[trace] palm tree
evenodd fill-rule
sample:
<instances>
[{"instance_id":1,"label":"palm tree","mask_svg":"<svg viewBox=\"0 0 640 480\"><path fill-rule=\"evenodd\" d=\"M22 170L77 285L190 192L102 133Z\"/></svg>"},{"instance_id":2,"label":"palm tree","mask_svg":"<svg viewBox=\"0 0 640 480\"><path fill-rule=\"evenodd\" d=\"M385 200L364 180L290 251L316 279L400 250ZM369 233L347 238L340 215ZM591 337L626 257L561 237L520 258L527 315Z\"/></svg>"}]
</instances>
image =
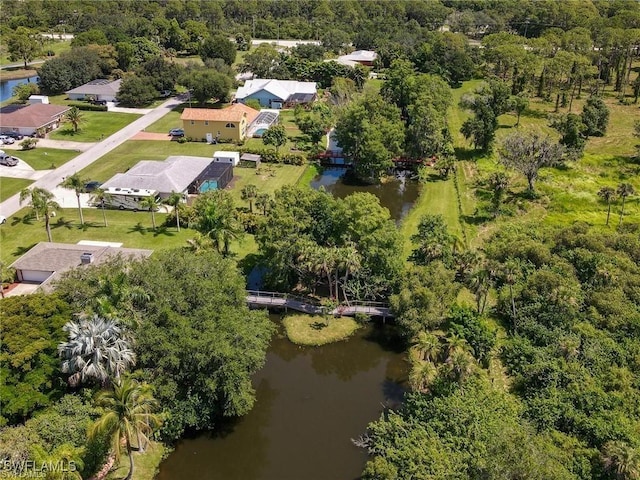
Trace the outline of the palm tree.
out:
<instances>
[{"instance_id":1,"label":"palm tree","mask_svg":"<svg viewBox=\"0 0 640 480\"><path fill-rule=\"evenodd\" d=\"M475 360L469 352L464 350L454 350L447 360L451 375L459 382L461 383L474 371Z\"/></svg>"},{"instance_id":2,"label":"palm tree","mask_svg":"<svg viewBox=\"0 0 640 480\"><path fill-rule=\"evenodd\" d=\"M142 451L149 436L161 423L161 416L153 412L159 407L153 396L151 388L148 384L141 384L128 377L124 377L114 384L113 390L99 392L95 399L95 405L104 408L105 412L90 428L88 436L92 439L104 435L110 437L114 456L118 459L122 449L122 440L124 439L130 467L126 480L131 480L134 468L132 440L135 436L138 449Z\"/></svg>"},{"instance_id":3,"label":"palm tree","mask_svg":"<svg viewBox=\"0 0 640 480\"><path fill-rule=\"evenodd\" d=\"M84 120L82 112L76 107L73 107L66 113L65 118L68 122L72 124L75 133L77 133L79 126Z\"/></svg>"},{"instance_id":4,"label":"palm tree","mask_svg":"<svg viewBox=\"0 0 640 480\"><path fill-rule=\"evenodd\" d=\"M256 198L256 202L255 202L257 207L262 209L263 211L263 215L267 215L267 209L270 204L271 198L268 193L259 193Z\"/></svg>"},{"instance_id":5,"label":"palm tree","mask_svg":"<svg viewBox=\"0 0 640 480\"><path fill-rule=\"evenodd\" d=\"M180 232L180 226L179 211L181 206L183 202L184 196L178 192L172 191L168 198L165 201L166 204L172 206L176 215L177 231Z\"/></svg>"},{"instance_id":6,"label":"palm tree","mask_svg":"<svg viewBox=\"0 0 640 480\"><path fill-rule=\"evenodd\" d=\"M80 471L84 468L83 455L83 448L74 446L69 443L65 443L56 447L53 451L49 452L41 445L35 443L32 447L32 453L35 461L40 465L55 465L60 467L47 472L45 478L48 480L83 480Z\"/></svg>"},{"instance_id":7,"label":"palm tree","mask_svg":"<svg viewBox=\"0 0 640 480\"><path fill-rule=\"evenodd\" d=\"M59 354L63 360L62 365L62 372L70 374L69 381L70 385L75 386L90 379L94 379L104 384L112 376L118 379L125 370L135 364L135 354L131 348L122 330L114 319L104 319L96 315L90 318L82 318L69 322L62 328L69 333L69 341L61 343L58 347Z\"/></svg>"},{"instance_id":8,"label":"palm tree","mask_svg":"<svg viewBox=\"0 0 640 480\"><path fill-rule=\"evenodd\" d=\"M488 183L493 193L492 202L494 209L494 216L497 216L505 194L509 186L509 177L505 173L501 172L495 172L488 178Z\"/></svg>"},{"instance_id":9,"label":"palm tree","mask_svg":"<svg viewBox=\"0 0 640 480\"><path fill-rule=\"evenodd\" d=\"M78 206L81 225L84 225L84 221L80 198L80 194L83 193L86 181L80 177L77 172L72 175L65 178L63 182L59 185L64 188L75 191L77 199Z\"/></svg>"},{"instance_id":10,"label":"palm tree","mask_svg":"<svg viewBox=\"0 0 640 480\"><path fill-rule=\"evenodd\" d=\"M436 361L441 349L440 340L436 335L421 330L414 339L412 348L418 355L421 361Z\"/></svg>"},{"instance_id":11,"label":"palm tree","mask_svg":"<svg viewBox=\"0 0 640 480\"><path fill-rule=\"evenodd\" d=\"M60 205L56 202L55 202L53 194L47 190L39 187L30 188L24 189L20 192L20 205L27 199L29 199L29 205L35 213L37 220L41 214L44 218L48 241L52 243L52 238L50 224L50 218L53 212L60 209Z\"/></svg>"},{"instance_id":12,"label":"palm tree","mask_svg":"<svg viewBox=\"0 0 640 480\"><path fill-rule=\"evenodd\" d=\"M619 226L622 222L624 213L625 203L626 197L634 195L635 191L632 185L628 183L621 183L617 189L617 193L622 199L622 204L619 221Z\"/></svg>"},{"instance_id":13,"label":"palm tree","mask_svg":"<svg viewBox=\"0 0 640 480\"><path fill-rule=\"evenodd\" d=\"M127 273L123 270L119 270L111 275L106 275L99 278L97 284L97 290L92 300L94 308L101 316L111 318L118 312L131 312L136 306L140 306L150 301L151 297L142 287L129 284Z\"/></svg>"},{"instance_id":14,"label":"palm tree","mask_svg":"<svg viewBox=\"0 0 640 480\"><path fill-rule=\"evenodd\" d=\"M104 226L108 227L107 219L105 209L105 203L110 200L111 196L106 190L100 188L96 188L93 193L91 198L91 202L95 204L99 204L101 208L103 216Z\"/></svg>"},{"instance_id":15,"label":"palm tree","mask_svg":"<svg viewBox=\"0 0 640 480\"><path fill-rule=\"evenodd\" d=\"M615 200L616 196L616 191L612 187L606 186L601 188L598 192L598 196L602 198L607 204L608 209L607 214L606 224L608 227L609 223L611 210L611 203Z\"/></svg>"},{"instance_id":16,"label":"palm tree","mask_svg":"<svg viewBox=\"0 0 640 480\"><path fill-rule=\"evenodd\" d=\"M15 277L15 269L7 266L4 262L0 261L0 298L5 298L4 289L6 284L11 284Z\"/></svg>"},{"instance_id":17,"label":"palm tree","mask_svg":"<svg viewBox=\"0 0 640 480\"><path fill-rule=\"evenodd\" d=\"M234 208L233 201L228 192L217 190L199 198L196 204L196 210L198 217L196 224L196 229L211 239L218 252L228 255L230 251L229 247L232 240L239 238L244 231L241 224L237 220L234 214Z\"/></svg>"},{"instance_id":18,"label":"palm tree","mask_svg":"<svg viewBox=\"0 0 640 480\"><path fill-rule=\"evenodd\" d=\"M640 456L637 450L633 449L630 445L621 441L609 441L603 446L603 450L601 456L605 469L613 475L615 479L624 480L635 480L640 479Z\"/></svg>"},{"instance_id":19,"label":"palm tree","mask_svg":"<svg viewBox=\"0 0 640 480\"><path fill-rule=\"evenodd\" d=\"M257 195L258 193L256 185L249 184L242 188L241 193L241 198L244 200L248 200L250 208L250 212L253 213L253 200Z\"/></svg>"},{"instance_id":20,"label":"palm tree","mask_svg":"<svg viewBox=\"0 0 640 480\"><path fill-rule=\"evenodd\" d=\"M422 392L426 392L437 377L438 371L437 367L430 361L420 361L413 365L413 366L409 376L409 382L413 389Z\"/></svg>"},{"instance_id":21,"label":"palm tree","mask_svg":"<svg viewBox=\"0 0 640 480\"><path fill-rule=\"evenodd\" d=\"M144 198L140 203L140 207L147 209L151 212L153 229L156 230L155 212L159 207L159 203L156 197L151 195Z\"/></svg>"}]
</instances>

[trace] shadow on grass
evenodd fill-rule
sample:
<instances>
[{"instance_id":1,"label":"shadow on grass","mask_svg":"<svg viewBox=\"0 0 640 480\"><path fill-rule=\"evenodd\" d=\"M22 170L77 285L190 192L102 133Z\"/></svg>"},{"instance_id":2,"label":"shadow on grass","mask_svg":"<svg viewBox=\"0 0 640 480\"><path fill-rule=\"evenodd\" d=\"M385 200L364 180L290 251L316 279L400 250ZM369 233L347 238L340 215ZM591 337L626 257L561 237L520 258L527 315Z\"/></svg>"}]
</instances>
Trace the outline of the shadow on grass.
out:
<instances>
[{"instance_id":1,"label":"shadow on grass","mask_svg":"<svg viewBox=\"0 0 640 480\"><path fill-rule=\"evenodd\" d=\"M458 160L472 161L476 161L485 156L485 152L484 152L470 148L463 148L457 147L453 150L455 150L455 155Z\"/></svg>"},{"instance_id":2,"label":"shadow on grass","mask_svg":"<svg viewBox=\"0 0 640 480\"><path fill-rule=\"evenodd\" d=\"M317 321L310 325L312 329L319 331L322 330L328 326L326 323Z\"/></svg>"},{"instance_id":3,"label":"shadow on grass","mask_svg":"<svg viewBox=\"0 0 640 480\"><path fill-rule=\"evenodd\" d=\"M27 246L20 246L15 249L12 255L16 257L20 257L26 253L37 244L35 243L32 244Z\"/></svg>"},{"instance_id":4,"label":"shadow on grass","mask_svg":"<svg viewBox=\"0 0 640 480\"><path fill-rule=\"evenodd\" d=\"M153 232L153 236L156 237L160 235L168 236L170 237L175 236L176 231L174 230L169 230L169 228L164 226L160 226L154 230L152 228L151 231Z\"/></svg>"},{"instance_id":5,"label":"shadow on grass","mask_svg":"<svg viewBox=\"0 0 640 480\"><path fill-rule=\"evenodd\" d=\"M69 220L67 220L63 217L59 217L56 221L51 223L51 228L54 229L62 228L63 227L68 229L72 229L73 227L73 222Z\"/></svg>"},{"instance_id":6,"label":"shadow on grass","mask_svg":"<svg viewBox=\"0 0 640 480\"><path fill-rule=\"evenodd\" d=\"M27 214L21 217L17 216L13 216L11 220L11 226L15 226L19 224L32 225L33 225L35 218L36 217L32 214Z\"/></svg>"},{"instance_id":7,"label":"shadow on grass","mask_svg":"<svg viewBox=\"0 0 640 480\"><path fill-rule=\"evenodd\" d=\"M521 118L524 117L540 119L545 119L548 117L549 113L543 110L530 109L526 109L521 115Z\"/></svg>"},{"instance_id":8,"label":"shadow on grass","mask_svg":"<svg viewBox=\"0 0 640 480\"><path fill-rule=\"evenodd\" d=\"M137 224L129 229L128 233L138 233L145 236L149 229L141 224L141 222L138 222Z\"/></svg>"},{"instance_id":9,"label":"shadow on grass","mask_svg":"<svg viewBox=\"0 0 640 480\"><path fill-rule=\"evenodd\" d=\"M74 137L80 133L80 131L76 132L72 129L66 129L62 130L58 130L56 133L61 136L68 137Z\"/></svg>"}]
</instances>

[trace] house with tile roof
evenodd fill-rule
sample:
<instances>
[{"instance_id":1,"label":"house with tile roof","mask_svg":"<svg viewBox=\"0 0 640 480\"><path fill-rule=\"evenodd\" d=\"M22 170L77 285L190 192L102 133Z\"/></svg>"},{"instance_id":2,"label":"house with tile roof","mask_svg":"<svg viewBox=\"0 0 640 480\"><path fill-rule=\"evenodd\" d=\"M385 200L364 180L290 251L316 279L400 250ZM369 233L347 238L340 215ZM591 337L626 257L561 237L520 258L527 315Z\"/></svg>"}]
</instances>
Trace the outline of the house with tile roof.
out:
<instances>
[{"instance_id":1,"label":"house with tile roof","mask_svg":"<svg viewBox=\"0 0 640 480\"><path fill-rule=\"evenodd\" d=\"M236 103L228 107L216 109L208 108L185 108L181 116L185 136L197 140L228 140L236 142L243 140L246 136L248 127L260 113L256 110L241 103Z\"/></svg>"},{"instance_id":2,"label":"house with tile roof","mask_svg":"<svg viewBox=\"0 0 640 480\"><path fill-rule=\"evenodd\" d=\"M163 161L153 161L145 160L139 162L125 173L118 173L100 187L106 189L114 188L137 190L148 190L157 191L161 198L167 198L173 192L187 194L191 191L194 183L198 179L202 182L202 174L213 161L211 157L179 156L171 156Z\"/></svg>"},{"instance_id":3,"label":"house with tile roof","mask_svg":"<svg viewBox=\"0 0 640 480\"><path fill-rule=\"evenodd\" d=\"M78 87L65 92L70 100L86 100L91 99L101 101L115 101L121 85L122 80L120 79L113 81L105 79L96 79Z\"/></svg>"},{"instance_id":4,"label":"house with tile roof","mask_svg":"<svg viewBox=\"0 0 640 480\"><path fill-rule=\"evenodd\" d=\"M292 107L298 104L305 104L312 103L317 98L317 86L315 82L303 82L283 80L267 79L254 79L252 80L247 80L243 86L238 88L235 97L237 101L243 103L250 99L254 99L259 101L261 106L276 109L287 107Z\"/></svg>"},{"instance_id":5,"label":"house with tile roof","mask_svg":"<svg viewBox=\"0 0 640 480\"><path fill-rule=\"evenodd\" d=\"M102 263L119 255L132 259L140 259L148 257L152 254L152 250L124 248L107 243L95 242L91 244L69 244L46 242L40 242L28 251L11 265L16 271L16 275L19 282L25 282L39 285L42 290L49 290L53 288L52 282L63 273L75 268L87 268L91 265L96 265Z\"/></svg>"},{"instance_id":6,"label":"house with tile roof","mask_svg":"<svg viewBox=\"0 0 640 480\"><path fill-rule=\"evenodd\" d=\"M36 134L42 136L48 132L59 127L64 115L72 108L68 106L48 104L40 104L37 103L28 105L9 105L0 109L0 130L2 133L13 132L20 133L21 135L30 136Z\"/></svg>"}]
</instances>

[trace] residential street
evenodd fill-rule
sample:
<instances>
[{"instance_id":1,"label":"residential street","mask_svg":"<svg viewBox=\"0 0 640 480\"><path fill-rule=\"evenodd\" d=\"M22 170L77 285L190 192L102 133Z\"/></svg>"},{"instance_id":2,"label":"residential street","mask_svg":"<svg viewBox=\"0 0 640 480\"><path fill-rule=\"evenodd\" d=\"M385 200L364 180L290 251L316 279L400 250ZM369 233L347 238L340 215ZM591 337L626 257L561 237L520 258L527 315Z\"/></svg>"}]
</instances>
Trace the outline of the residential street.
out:
<instances>
[{"instance_id":1,"label":"residential street","mask_svg":"<svg viewBox=\"0 0 640 480\"><path fill-rule=\"evenodd\" d=\"M58 168L48 173L31 185L53 191L61 183L63 178L78 172L98 159L133 137L139 132L165 115L182 102L174 98L171 98L161 105L136 120L121 130L100 142L95 144L72 160ZM9 217L24 207L19 202L19 193L0 203L0 214Z\"/></svg>"}]
</instances>

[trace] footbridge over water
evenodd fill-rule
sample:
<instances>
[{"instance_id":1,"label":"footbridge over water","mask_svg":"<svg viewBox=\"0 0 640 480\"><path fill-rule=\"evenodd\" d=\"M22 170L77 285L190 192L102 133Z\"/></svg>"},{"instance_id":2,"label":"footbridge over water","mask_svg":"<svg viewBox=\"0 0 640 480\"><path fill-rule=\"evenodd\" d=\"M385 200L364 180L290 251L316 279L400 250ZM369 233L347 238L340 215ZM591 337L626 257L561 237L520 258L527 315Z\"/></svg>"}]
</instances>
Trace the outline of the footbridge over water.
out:
<instances>
[{"instance_id":1,"label":"footbridge over water","mask_svg":"<svg viewBox=\"0 0 640 480\"><path fill-rule=\"evenodd\" d=\"M255 290L247 290L247 302L249 306L256 307L290 309L313 315L325 314L326 307L322 306L316 299L284 293L259 291ZM329 313L333 315L346 316L353 316L359 313L371 316L387 318L393 318L394 316L387 304L380 302L352 301L347 304L340 305Z\"/></svg>"}]
</instances>

